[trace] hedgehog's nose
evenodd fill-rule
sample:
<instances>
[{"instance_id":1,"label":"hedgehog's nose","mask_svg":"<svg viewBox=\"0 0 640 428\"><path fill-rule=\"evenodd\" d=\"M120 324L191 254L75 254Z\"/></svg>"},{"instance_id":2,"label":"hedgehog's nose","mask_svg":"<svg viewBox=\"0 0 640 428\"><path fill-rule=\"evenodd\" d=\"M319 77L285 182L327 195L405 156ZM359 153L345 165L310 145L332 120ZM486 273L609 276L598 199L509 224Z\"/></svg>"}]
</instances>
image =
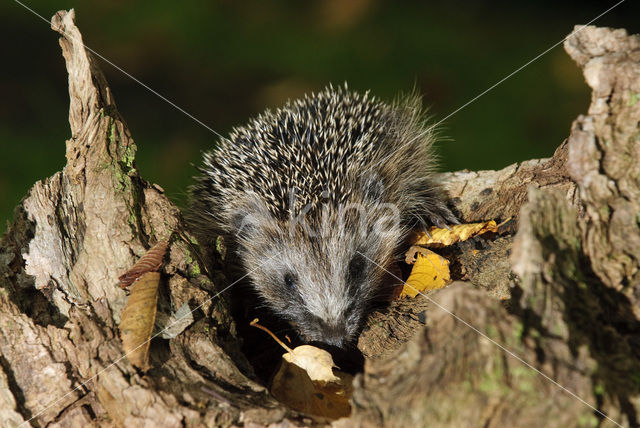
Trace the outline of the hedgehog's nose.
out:
<instances>
[{"instance_id":1,"label":"hedgehog's nose","mask_svg":"<svg viewBox=\"0 0 640 428\"><path fill-rule=\"evenodd\" d=\"M333 346L339 347L343 347L347 340L347 332L345 326L342 324L323 324L323 342Z\"/></svg>"}]
</instances>

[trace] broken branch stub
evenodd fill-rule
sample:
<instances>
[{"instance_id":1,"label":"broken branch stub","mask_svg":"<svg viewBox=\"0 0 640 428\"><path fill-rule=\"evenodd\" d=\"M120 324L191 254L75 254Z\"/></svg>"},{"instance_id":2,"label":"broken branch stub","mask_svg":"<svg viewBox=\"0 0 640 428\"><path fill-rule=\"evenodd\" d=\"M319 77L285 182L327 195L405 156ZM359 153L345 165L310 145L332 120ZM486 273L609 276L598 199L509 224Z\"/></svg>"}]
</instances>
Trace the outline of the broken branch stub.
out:
<instances>
[{"instance_id":1,"label":"broken branch stub","mask_svg":"<svg viewBox=\"0 0 640 428\"><path fill-rule=\"evenodd\" d=\"M159 190L142 179L135 165L136 146L127 127L116 108L111 92L93 54L86 51L72 11L60 11L52 18L52 28L61 34L60 43L69 76L71 138L66 143L67 164L61 172L35 184L16 210L16 216L0 244L0 350L3 375L0 380L14 400L0 400L0 414L19 422L29 420L38 427L51 423L85 426L101 421L121 425L198 426L216 421L282 420L287 413L250 378L251 370L240 351L234 325L221 296L211 299L217 289L198 267L197 247L190 241L177 208ZM158 299L159 318L166 320L181 307L194 312L192 320L166 340L151 340L149 351L149 373L142 375L124 359L117 329L126 296L117 281L152 245L169 237L172 231L181 231L169 243L167 262L162 269ZM203 387L236 404L232 407L220 409L218 400L203 391ZM218 379L223 379L227 389L221 389Z\"/></svg>"}]
</instances>

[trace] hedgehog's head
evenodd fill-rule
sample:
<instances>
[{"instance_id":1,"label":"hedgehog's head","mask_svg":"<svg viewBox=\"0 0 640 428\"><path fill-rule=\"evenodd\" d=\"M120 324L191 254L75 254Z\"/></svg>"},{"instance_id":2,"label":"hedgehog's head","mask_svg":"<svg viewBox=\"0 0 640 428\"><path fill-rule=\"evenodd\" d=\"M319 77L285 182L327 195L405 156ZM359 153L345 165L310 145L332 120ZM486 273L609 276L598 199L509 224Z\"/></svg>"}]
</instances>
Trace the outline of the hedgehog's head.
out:
<instances>
[{"instance_id":1,"label":"hedgehog's head","mask_svg":"<svg viewBox=\"0 0 640 428\"><path fill-rule=\"evenodd\" d=\"M244 200L235 207L231 223L238 245L238 250L254 286L267 304L275 313L290 321L307 341L317 341L340 347L350 344L357 338L364 316L372 301L380 292L380 284L397 245L403 235L396 207L383 201L381 188L365 188L349 202L343 204L328 202L309 210L302 209L287 219L279 219L268 208L262 196L248 193L243 196Z\"/></svg>"}]
</instances>

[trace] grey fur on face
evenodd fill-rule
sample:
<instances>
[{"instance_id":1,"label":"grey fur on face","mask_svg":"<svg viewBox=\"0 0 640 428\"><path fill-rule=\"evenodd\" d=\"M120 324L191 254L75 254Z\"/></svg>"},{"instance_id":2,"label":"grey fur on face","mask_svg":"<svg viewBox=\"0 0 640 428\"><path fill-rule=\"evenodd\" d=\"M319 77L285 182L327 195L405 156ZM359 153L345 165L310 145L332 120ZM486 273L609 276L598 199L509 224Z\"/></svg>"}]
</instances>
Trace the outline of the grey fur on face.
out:
<instances>
[{"instance_id":1,"label":"grey fur on face","mask_svg":"<svg viewBox=\"0 0 640 428\"><path fill-rule=\"evenodd\" d=\"M343 88L329 88L288 104L274 112L267 111L243 127L235 128L228 139L219 142L218 148L205 154L201 174L192 188L188 219L201 243L211 242L220 233L235 241L239 255L250 275L254 287L272 310L289 321L310 341L319 341L341 346L355 339L370 303L378 294L384 270L376 265L387 267L410 228L457 221L442 200L440 190L431 178L435 160L432 152L433 130L424 124L418 101L414 98L387 105L365 94L361 95Z\"/></svg>"}]
</instances>

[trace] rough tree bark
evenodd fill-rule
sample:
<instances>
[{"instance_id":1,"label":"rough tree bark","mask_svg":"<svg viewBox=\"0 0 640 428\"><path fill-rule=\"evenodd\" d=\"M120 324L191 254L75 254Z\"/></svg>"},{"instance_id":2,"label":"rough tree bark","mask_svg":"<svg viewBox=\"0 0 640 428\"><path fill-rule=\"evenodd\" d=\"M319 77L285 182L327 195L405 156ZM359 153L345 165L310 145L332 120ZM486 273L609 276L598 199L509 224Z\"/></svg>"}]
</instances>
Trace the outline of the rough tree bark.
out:
<instances>
[{"instance_id":1,"label":"rough tree bark","mask_svg":"<svg viewBox=\"0 0 640 428\"><path fill-rule=\"evenodd\" d=\"M574 121L569 138L550 159L528 161L497 171L460 172L441 175L455 208L463 221L512 218L493 241L461 243L454 251L460 281L423 299L396 302L372 314L358 345L366 358L364 372L356 377L352 416L331 423L285 409L261 386L244 354L223 293L228 281L220 271L203 274L198 247L185 229L178 209L164 196L161 187L144 182L135 167L135 145L94 58L84 48L72 12L58 12L53 18L69 73L71 139L66 142L67 166L60 172L36 184L15 210L15 216L0 245L0 419L6 427L26 422L35 426L294 426L330 424L337 426L591 426L638 425L640 382L640 101L640 38L619 30L590 27L572 33L564 47L582 69L594 95L588 113ZM185 303L194 311L193 321L181 330L152 340L150 371L137 372L122 355L117 326L126 295L116 279L156 242L170 237L170 246L163 270L157 322L162 325Z\"/></svg>"}]
</instances>

